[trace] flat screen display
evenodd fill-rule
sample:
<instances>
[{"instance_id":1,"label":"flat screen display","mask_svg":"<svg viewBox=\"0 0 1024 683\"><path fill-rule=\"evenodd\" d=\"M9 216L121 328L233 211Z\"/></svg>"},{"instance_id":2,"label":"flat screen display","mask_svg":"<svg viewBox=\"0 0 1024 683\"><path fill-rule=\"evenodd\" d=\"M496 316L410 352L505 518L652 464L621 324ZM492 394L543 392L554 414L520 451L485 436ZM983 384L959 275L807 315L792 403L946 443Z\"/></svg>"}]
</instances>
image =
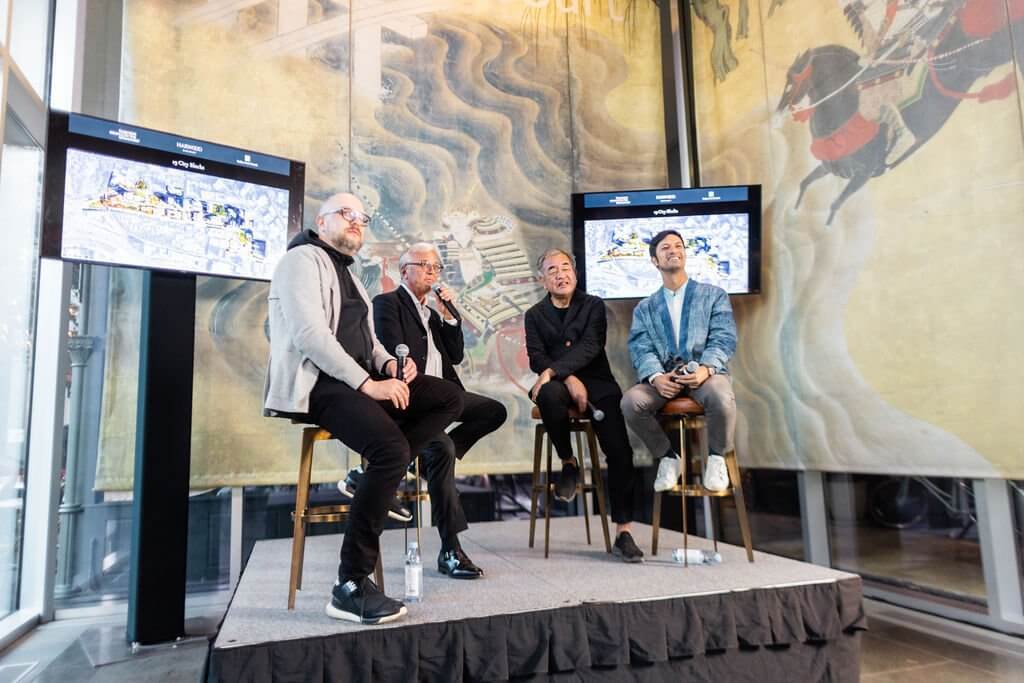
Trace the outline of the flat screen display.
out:
<instances>
[{"instance_id":1,"label":"flat screen display","mask_svg":"<svg viewBox=\"0 0 1024 683\"><path fill-rule=\"evenodd\" d=\"M301 229L304 163L82 115L51 112L47 158L43 256L75 261L268 281L292 234Z\"/></svg>"},{"instance_id":2,"label":"flat screen display","mask_svg":"<svg viewBox=\"0 0 1024 683\"><path fill-rule=\"evenodd\" d=\"M760 292L760 185L705 188L672 189L573 194L573 244L580 284L588 293L607 299L629 299L646 297L662 286L661 275L651 262L649 244L652 237L663 230L672 229L681 234L687 251L686 268L688 276L696 281L717 285L731 294L749 294Z\"/></svg>"}]
</instances>

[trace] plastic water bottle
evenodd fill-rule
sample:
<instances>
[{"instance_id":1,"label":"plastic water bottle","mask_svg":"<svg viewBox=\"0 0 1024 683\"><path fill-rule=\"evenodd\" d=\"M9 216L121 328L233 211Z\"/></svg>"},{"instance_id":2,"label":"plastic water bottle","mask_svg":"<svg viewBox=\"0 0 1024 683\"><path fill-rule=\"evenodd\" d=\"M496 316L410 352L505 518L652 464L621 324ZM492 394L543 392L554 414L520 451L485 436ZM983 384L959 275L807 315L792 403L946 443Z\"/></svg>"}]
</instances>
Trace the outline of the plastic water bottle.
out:
<instances>
[{"instance_id":1,"label":"plastic water bottle","mask_svg":"<svg viewBox=\"0 0 1024 683\"><path fill-rule=\"evenodd\" d=\"M687 565L712 564L719 564L722 560L721 555L717 552L700 549L689 548L685 550L681 548L676 548L672 553L672 558L675 563L684 564L684 556Z\"/></svg>"},{"instance_id":2,"label":"plastic water bottle","mask_svg":"<svg viewBox=\"0 0 1024 683\"><path fill-rule=\"evenodd\" d=\"M422 600L423 580L423 570L420 552L416 541L410 541L405 560L405 594L404 599L408 602L418 602Z\"/></svg>"}]
</instances>

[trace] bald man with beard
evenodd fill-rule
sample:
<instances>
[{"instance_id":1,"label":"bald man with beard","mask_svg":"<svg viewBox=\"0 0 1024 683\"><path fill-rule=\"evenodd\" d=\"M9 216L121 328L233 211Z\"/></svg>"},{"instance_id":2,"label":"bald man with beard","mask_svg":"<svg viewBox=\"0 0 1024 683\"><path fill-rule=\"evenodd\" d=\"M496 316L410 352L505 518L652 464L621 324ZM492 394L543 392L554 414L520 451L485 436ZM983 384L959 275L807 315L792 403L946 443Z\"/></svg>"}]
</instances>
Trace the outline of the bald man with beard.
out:
<instances>
[{"instance_id":1,"label":"bald man with beard","mask_svg":"<svg viewBox=\"0 0 1024 683\"><path fill-rule=\"evenodd\" d=\"M348 271L361 247L370 218L358 198L346 191L327 198L315 219L315 230L306 230L295 237L274 271L268 298L271 354L265 391L264 415L295 418L322 427L368 462L364 477L354 497L341 550L338 577L325 610L329 617L365 624L387 623L407 614L402 602L387 597L369 578L379 555L379 537L385 524L388 506L413 456L460 414L463 407L459 388L443 379L419 374L413 359L406 358L402 380L397 379L397 361L375 337L369 297L359 280Z\"/></svg>"}]
</instances>

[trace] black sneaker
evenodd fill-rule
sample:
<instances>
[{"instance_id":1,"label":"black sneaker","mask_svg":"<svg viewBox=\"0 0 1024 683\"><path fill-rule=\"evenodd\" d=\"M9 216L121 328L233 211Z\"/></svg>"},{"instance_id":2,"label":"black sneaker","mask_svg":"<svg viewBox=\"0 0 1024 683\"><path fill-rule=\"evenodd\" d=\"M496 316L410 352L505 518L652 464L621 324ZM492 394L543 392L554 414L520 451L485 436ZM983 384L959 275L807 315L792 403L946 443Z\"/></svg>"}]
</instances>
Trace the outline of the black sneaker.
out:
<instances>
[{"instance_id":1,"label":"black sneaker","mask_svg":"<svg viewBox=\"0 0 1024 683\"><path fill-rule=\"evenodd\" d=\"M345 496L354 500L355 493L365 474L361 466L349 471L345 479L338 482L338 489ZM388 511L388 517L393 520L405 523L411 522L413 516L411 511L403 505L401 501L397 498L392 498L389 504Z\"/></svg>"},{"instance_id":2,"label":"black sneaker","mask_svg":"<svg viewBox=\"0 0 1024 683\"><path fill-rule=\"evenodd\" d=\"M370 578L366 577L360 581L349 580L344 583L336 583L332 590L332 597L325 607L327 616L337 619L368 625L387 623L406 615L407 610L402 602L387 597Z\"/></svg>"},{"instance_id":3,"label":"black sneaker","mask_svg":"<svg viewBox=\"0 0 1024 683\"><path fill-rule=\"evenodd\" d=\"M559 500L570 502L575 498L577 491L577 486L579 478L579 471L575 461L564 461L562 467L555 489L555 497Z\"/></svg>"},{"instance_id":4,"label":"black sneaker","mask_svg":"<svg viewBox=\"0 0 1024 683\"><path fill-rule=\"evenodd\" d=\"M630 533L626 531L622 531L616 538L612 550L613 554L622 558L624 562L631 563L640 563L644 561L644 554L635 543Z\"/></svg>"}]
</instances>

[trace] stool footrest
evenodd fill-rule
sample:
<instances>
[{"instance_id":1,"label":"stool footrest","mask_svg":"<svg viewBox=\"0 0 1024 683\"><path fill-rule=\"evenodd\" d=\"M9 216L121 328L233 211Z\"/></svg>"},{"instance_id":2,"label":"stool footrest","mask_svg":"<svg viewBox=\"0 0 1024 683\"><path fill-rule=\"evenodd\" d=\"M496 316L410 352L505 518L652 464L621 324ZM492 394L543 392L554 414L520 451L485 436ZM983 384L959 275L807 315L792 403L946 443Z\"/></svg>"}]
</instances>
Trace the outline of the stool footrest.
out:
<instances>
[{"instance_id":1,"label":"stool footrest","mask_svg":"<svg viewBox=\"0 0 1024 683\"><path fill-rule=\"evenodd\" d=\"M711 491L699 485L687 485L685 488L678 485L671 489L660 492L665 495L676 495L674 496L684 495L687 497L725 497L734 496L735 493L732 487L726 489L722 491Z\"/></svg>"},{"instance_id":2,"label":"stool footrest","mask_svg":"<svg viewBox=\"0 0 1024 683\"><path fill-rule=\"evenodd\" d=\"M350 505L342 505L319 506L308 508L300 517L302 521L309 523L332 522L344 521L350 511ZM290 516L294 522L296 513L293 511Z\"/></svg>"}]
</instances>

